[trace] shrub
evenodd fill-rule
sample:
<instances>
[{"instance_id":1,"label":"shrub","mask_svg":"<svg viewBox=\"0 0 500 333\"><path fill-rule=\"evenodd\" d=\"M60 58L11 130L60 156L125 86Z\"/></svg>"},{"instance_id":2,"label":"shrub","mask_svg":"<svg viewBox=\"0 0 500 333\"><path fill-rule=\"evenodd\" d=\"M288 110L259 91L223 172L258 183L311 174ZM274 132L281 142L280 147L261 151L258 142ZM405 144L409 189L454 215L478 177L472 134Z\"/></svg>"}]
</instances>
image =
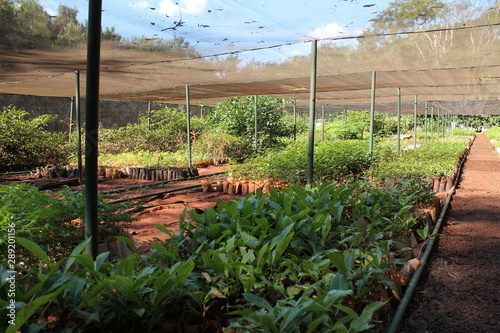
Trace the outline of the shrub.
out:
<instances>
[{"instance_id":1,"label":"shrub","mask_svg":"<svg viewBox=\"0 0 500 333\"><path fill-rule=\"evenodd\" d=\"M370 170L370 174L376 178L391 179L418 179L441 176L453 176L459 157L465 150L467 140L459 139L461 140L446 139L449 141L429 142L424 144L418 149L409 151L400 157L395 157L392 159L381 162L377 166Z\"/></svg>"},{"instance_id":2,"label":"shrub","mask_svg":"<svg viewBox=\"0 0 500 333\"><path fill-rule=\"evenodd\" d=\"M16 237L23 237L37 243L54 258L60 258L70 253L73 247L82 241L84 237L82 221L84 216L84 197L82 193L73 192L68 188L57 193L60 199L52 198L37 188L27 184L15 184L13 185L0 185L0 217L0 233L7 235L8 224L15 223ZM124 234L125 225L119 224L119 222L132 222L131 214L123 212L129 206L123 205L118 208L105 202L100 197L99 202L99 235L104 239L108 236ZM0 261L4 262L7 244L4 237L0 242ZM32 260L27 253L19 253L25 262Z\"/></svg>"},{"instance_id":3,"label":"shrub","mask_svg":"<svg viewBox=\"0 0 500 333\"><path fill-rule=\"evenodd\" d=\"M28 112L17 108L13 106L3 107L3 111L0 114L0 169L8 170L11 169L24 169L42 165L66 163L70 153L63 133L51 133L43 129L52 118L50 115L44 115L31 119L26 119Z\"/></svg>"},{"instance_id":4,"label":"shrub","mask_svg":"<svg viewBox=\"0 0 500 333\"><path fill-rule=\"evenodd\" d=\"M141 116L138 124L129 124L123 127L111 129L107 129L101 128L99 133L100 139L99 151L105 154L117 154L125 152L136 151L163 152L174 152L187 142L187 123L186 114L174 108L167 107L160 110L152 110L149 114ZM193 116L190 123L191 136L193 141L204 129L205 122L197 117Z\"/></svg>"},{"instance_id":5,"label":"shrub","mask_svg":"<svg viewBox=\"0 0 500 333\"><path fill-rule=\"evenodd\" d=\"M245 98L234 97L222 102L218 103L216 107L212 109L208 118L210 123L221 132L240 137L245 140L248 153L250 155L254 144L255 136L255 101L253 96L249 96ZM291 129L284 118L285 112L283 106L283 99L264 96L259 96L257 101L258 107L257 131L258 145L260 150L273 147L278 144L280 137L288 136L292 134Z\"/></svg>"},{"instance_id":6,"label":"shrub","mask_svg":"<svg viewBox=\"0 0 500 333\"><path fill-rule=\"evenodd\" d=\"M500 127L493 127L489 129L485 132L485 135L490 139L500 140Z\"/></svg>"},{"instance_id":7,"label":"shrub","mask_svg":"<svg viewBox=\"0 0 500 333\"><path fill-rule=\"evenodd\" d=\"M358 176L372 164L385 156L388 150L384 146L380 146L375 149L373 156L368 155L368 142L359 140L331 141L319 142L315 144L313 182L322 182L332 180L343 180L352 176ZM308 144L306 140L300 140L279 151L274 151L249 161L241 166L236 167L231 170L236 177L241 177L249 179L269 179L276 181L290 183L305 183L307 179L308 167Z\"/></svg>"}]
</instances>

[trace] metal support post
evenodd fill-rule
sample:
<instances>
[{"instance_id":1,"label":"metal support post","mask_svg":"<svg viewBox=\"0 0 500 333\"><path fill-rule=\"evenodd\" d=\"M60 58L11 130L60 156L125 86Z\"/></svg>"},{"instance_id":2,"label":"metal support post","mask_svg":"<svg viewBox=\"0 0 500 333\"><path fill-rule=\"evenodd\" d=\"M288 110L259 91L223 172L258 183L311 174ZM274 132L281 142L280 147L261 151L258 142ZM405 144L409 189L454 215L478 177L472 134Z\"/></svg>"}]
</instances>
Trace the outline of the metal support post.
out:
<instances>
[{"instance_id":1,"label":"metal support post","mask_svg":"<svg viewBox=\"0 0 500 333\"><path fill-rule=\"evenodd\" d=\"M428 103L426 100L425 104L424 115L424 143L426 143L427 137L427 130L428 132L427 123L428 107Z\"/></svg>"},{"instance_id":2,"label":"metal support post","mask_svg":"<svg viewBox=\"0 0 500 333\"><path fill-rule=\"evenodd\" d=\"M73 122L74 104L75 102L73 97L71 97L70 106L69 123L68 141L70 144L71 140L72 132Z\"/></svg>"},{"instance_id":3,"label":"metal support post","mask_svg":"<svg viewBox=\"0 0 500 333\"><path fill-rule=\"evenodd\" d=\"M431 117L430 121L431 123L430 130L431 128L430 135L430 139L433 140L434 124L434 106L432 106L431 109Z\"/></svg>"},{"instance_id":4,"label":"metal support post","mask_svg":"<svg viewBox=\"0 0 500 333\"><path fill-rule=\"evenodd\" d=\"M80 75L79 70L75 70L75 77L76 81L75 86L75 103L77 135L77 161L78 165L77 174L80 186L84 183L83 174L82 150L81 141L81 119L80 96Z\"/></svg>"},{"instance_id":5,"label":"metal support post","mask_svg":"<svg viewBox=\"0 0 500 333\"><path fill-rule=\"evenodd\" d=\"M85 163L86 167L85 186L85 239L91 239L85 251L95 259L98 253L98 189L97 185L98 175L98 141L99 89L100 55L102 0L89 0L88 40L87 49L87 69L86 92L86 118L85 135L86 146Z\"/></svg>"},{"instance_id":6,"label":"metal support post","mask_svg":"<svg viewBox=\"0 0 500 333\"><path fill-rule=\"evenodd\" d=\"M325 107L326 106L322 105L322 141L326 140L325 139Z\"/></svg>"},{"instance_id":7,"label":"metal support post","mask_svg":"<svg viewBox=\"0 0 500 333\"><path fill-rule=\"evenodd\" d=\"M401 88L398 88L397 91L397 145L396 147L397 153L399 156L401 149Z\"/></svg>"},{"instance_id":8,"label":"metal support post","mask_svg":"<svg viewBox=\"0 0 500 333\"><path fill-rule=\"evenodd\" d=\"M417 95L415 95L414 104L414 149L417 149L417 109L418 99Z\"/></svg>"},{"instance_id":9,"label":"metal support post","mask_svg":"<svg viewBox=\"0 0 500 333\"><path fill-rule=\"evenodd\" d=\"M191 168L192 166L191 141L191 136L190 121L191 117L190 110L190 96L189 87L190 86L186 85L186 102L187 132L187 141L188 167Z\"/></svg>"},{"instance_id":10,"label":"metal support post","mask_svg":"<svg viewBox=\"0 0 500 333\"><path fill-rule=\"evenodd\" d=\"M259 154L258 153L258 97L256 94L254 97L254 145L255 155Z\"/></svg>"},{"instance_id":11,"label":"metal support post","mask_svg":"<svg viewBox=\"0 0 500 333\"><path fill-rule=\"evenodd\" d=\"M296 101L295 99L292 101L293 105L293 125L294 123L293 129L294 141L296 141L297 135L297 114L296 105Z\"/></svg>"},{"instance_id":12,"label":"metal support post","mask_svg":"<svg viewBox=\"0 0 500 333\"><path fill-rule=\"evenodd\" d=\"M317 40L313 40L311 44L311 65L310 88L310 96L309 119L309 130L308 153L308 176L307 180L308 184L313 184L314 158L314 146L315 118L316 96L316 85L317 63Z\"/></svg>"},{"instance_id":13,"label":"metal support post","mask_svg":"<svg viewBox=\"0 0 500 333\"><path fill-rule=\"evenodd\" d=\"M371 87L371 93L370 114L370 129L369 146L369 150L368 152L371 158L373 151L374 127L375 113L375 101L376 79L376 72L374 71L372 72Z\"/></svg>"}]
</instances>

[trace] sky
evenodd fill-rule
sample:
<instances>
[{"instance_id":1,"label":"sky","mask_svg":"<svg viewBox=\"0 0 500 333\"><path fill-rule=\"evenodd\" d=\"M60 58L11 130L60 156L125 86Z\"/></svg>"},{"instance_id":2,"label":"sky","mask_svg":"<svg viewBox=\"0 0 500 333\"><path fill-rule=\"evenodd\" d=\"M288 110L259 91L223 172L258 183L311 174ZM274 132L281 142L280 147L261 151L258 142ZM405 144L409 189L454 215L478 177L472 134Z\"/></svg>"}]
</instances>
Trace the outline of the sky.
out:
<instances>
[{"instance_id":1,"label":"sky","mask_svg":"<svg viewBox=\"0 0 500 333\"><path fill-rule=\"evenodd\" d=\"M159 38L167 40L177 37L182 37L204 54L218 54L292 43L296 44L267 52L264 57L272 61L276 58L300 55L310 52L310 47L305 42L314 39L357 36L370 25L370 21L379 12L387 8L389 0L246 0L103 0L102 27L115 27L116 32L125 38L139 37L143 36L153 39ZM78 20L84 23L88 18L88 0L39 0L43 7L50 15L56 15L59 3L79 9ZM354 44L354 39L342 42Z\"/></svg>"}]
</instances>

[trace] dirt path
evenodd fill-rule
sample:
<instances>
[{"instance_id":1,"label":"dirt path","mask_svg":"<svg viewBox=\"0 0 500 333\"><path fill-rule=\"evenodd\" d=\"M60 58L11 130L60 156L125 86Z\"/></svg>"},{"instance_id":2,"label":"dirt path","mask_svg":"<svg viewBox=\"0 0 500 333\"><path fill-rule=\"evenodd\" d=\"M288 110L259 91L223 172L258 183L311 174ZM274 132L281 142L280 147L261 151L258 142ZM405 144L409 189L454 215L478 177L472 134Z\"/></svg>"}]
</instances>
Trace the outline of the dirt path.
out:
<instances>
[{"instance_id":1,"label":"dirt path","mask_svg":"<svg viewBox=\"0 0 500 333\"><path fill-rule=\"evenodd\" d=\"M500 173L500 156L486 138L484 134L478 134L465 164L461 180L452 201L452 208L430 260L408 309L401 331L407 333L438 332L443 333L500 332Z\"/></svg>"}]
</instances>

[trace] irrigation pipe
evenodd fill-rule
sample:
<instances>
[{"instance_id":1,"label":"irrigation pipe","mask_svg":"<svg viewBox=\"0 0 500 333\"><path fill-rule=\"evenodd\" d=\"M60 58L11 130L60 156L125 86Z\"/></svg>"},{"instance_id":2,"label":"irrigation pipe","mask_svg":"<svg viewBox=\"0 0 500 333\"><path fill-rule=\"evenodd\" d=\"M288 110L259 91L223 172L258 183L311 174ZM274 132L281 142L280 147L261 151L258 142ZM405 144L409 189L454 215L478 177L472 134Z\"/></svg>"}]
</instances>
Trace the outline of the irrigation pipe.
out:
<instances>
[{"instance_id":1,"label":"irrigation pipe","mask_svg":"<svg viewBox=\"0 0 500 333\"><path fill-rule=\"evenodd\" d=\"M395 333L399 332L400 325L406 309L417 286L420 277L424 269L431 252L434 244L438 236L436 236L430 239L421 258L419 266L415 272L396 311L392 320L387 328L386 333ZM433 231L434 236L438 234L441 228L442 223L446 215L447 210L462 172L463 165L470 150L470 147L473 142L472 140L467 149L467 154L465 154L460 163L459 170L458 170L454 184L450 190L440 215Z\"/></svg>"},{"instance_id":2,"label":"irrigation pipe","mask_svg":"<svg viewBox=\"0 0 500 333\"><path fill-rule=\"evenodd\" d=\"M153 193L145 194L137 196L131 198L121 199L108 202L111 204L115 204L129 201L159 195L163 194L176 192L186 190L188 190L201 187L201 183L196 185L192 185L179 188L166 190Z\"/></svg>"},{"instance_id":3,"label":"irrigation pipe","mask_svg":"<svg viewBox=\"0 0 500 333\"><path fill-rule=\"evenodd\" d=\"M111 194L129 191L130 190L134 190L144 188L153 187L170 183L197 179L220 175L226 173L224 172L220 172L216 173L198 176L186 178L182 178L165 181L158 182L142 185L138 185L138 186L123 188L114 190L99 192L102 194Z\"/></svg>"}]
</instances>

